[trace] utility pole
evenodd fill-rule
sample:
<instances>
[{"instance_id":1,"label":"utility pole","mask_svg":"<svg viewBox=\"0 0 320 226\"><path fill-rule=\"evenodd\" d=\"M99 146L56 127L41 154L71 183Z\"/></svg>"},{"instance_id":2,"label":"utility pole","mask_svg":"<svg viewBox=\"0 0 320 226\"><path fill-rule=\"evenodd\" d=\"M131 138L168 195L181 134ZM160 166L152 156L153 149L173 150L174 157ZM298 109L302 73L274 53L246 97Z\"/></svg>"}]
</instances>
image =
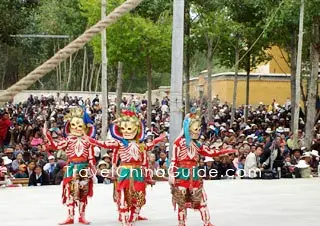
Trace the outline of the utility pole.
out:
<instances>
[{"instance_id":1,"label":"utility pole","mask_svg":"<svg viewBox=\"0 0 320 226\"><path fill-rule=\"evenodd\" d=\"M294 112L293 137L294 149L298 148L298 139L299 119L300 104L301 92L300 86L301 80L302 59L303 38L304 15L304 0L301 0L300 12L299 31L298 51L297 60L296 82L296 91L295 95Z\"/></svg>"},{"instance_id":2,"label":"utility pole","mask_svg":"<svg viewBox=\"0 0 320 226\"><path fill-rule=\"evenodd\" d=\"M102 57L101 55L102 63L102 77L101 81L102 95L102 123L101 140L105 140L107 136L108 126L108 109L107 80L107 58L106 33L106 29L104 29L101 33L101 39ZM101 19L104 19L106 16L106 12L107 0L101 0Z\"/></svg>"},{"instance_id":3,"label":"utility pole","mask_svg":"<svg viewBox=\"0 0 320 226\"><path fill-rule=\"evenodd\" d=\"M232 106L231 121L231 126L235 120L236 106L237 95L238 79L239 60L239 39L237 36L237 41L235 49L235 74L234 81L233 98Z\"/></svg>"},{"instance_id":4,"label":"utility pole","mask_svg":"<svg viewBox=\"0 0 320 226\"><path fill-rule=\"evenodd\" d=\"M172 154L174 140L179 136L182 124L182 109L183 81L183 70L184 30L184 14L185 0L174 0L173 11L173 22L172 45L172 54L171 77L170 104L170 154L169 156L171 160Z\"/></svg>"}]
</instances>

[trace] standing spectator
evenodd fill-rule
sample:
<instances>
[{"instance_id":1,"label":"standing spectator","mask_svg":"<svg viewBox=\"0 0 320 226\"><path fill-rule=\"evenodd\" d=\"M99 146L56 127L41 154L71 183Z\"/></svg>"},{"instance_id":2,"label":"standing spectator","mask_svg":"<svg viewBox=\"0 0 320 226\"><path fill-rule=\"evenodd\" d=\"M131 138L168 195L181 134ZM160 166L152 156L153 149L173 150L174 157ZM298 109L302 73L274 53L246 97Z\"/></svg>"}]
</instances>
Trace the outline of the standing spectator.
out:
<instances>
[{"instance_id":1,"label":"standing spectator","mask_svg":"<svg viewBox=\"0 0 320 226\"><path fill-rule=\"evenodd\" d=\"M49 175L44 171L43 170L41 166L37 165L34 171L30 177L29 182L29 186L40 186L49 185Z\"/></svg>"},{"instance_id":2,"label":"standing spectator","mask_svg":"<svg viewBox=\"0 0 320 226\"><path fill-rule=\"evenodd\" d=\"M9 118L9 114L6 112L5 111L0 119L0 148L2 149L5 144L4 142L6 139L8 131L11 125L11 122Z\"/></svg>"},{"instance_id":3,"label":"standing spectator","mask_svg":"<svg viewBox=\"0 0 320 226\"><path fill-rule=\"evenodd\" d=\"M250 152L247 156L245 162L244 169L245 173L245 177L253 179L258 177L258 174L261 168L259 160L259 158L261 155L263 151L262 146L258 146L254 152Z\"/></svg>"}]
</instances>

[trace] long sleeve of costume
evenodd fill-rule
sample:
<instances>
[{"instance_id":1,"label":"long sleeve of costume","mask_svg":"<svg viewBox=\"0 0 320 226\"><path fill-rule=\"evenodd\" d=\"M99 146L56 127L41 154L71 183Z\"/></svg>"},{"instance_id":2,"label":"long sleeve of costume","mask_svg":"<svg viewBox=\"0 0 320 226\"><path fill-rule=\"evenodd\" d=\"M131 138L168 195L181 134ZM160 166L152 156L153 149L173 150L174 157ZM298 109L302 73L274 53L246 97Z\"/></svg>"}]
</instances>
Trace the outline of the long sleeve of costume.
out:
<instances>
[{"instance_id":1,"label":"long sleeve of costume","mask_svg":"<svg viewBox=\"0 0 320 226\"><path fill-rule=\"evenodd\" d=\"M49 144L53 149L58 150L64 150L66 149L68 145L68 141L65 139L61 140L57 142L58 141L54 141L49 132L46 133L46 137L49 141Z\"/></svg>"},{"instance_id":2,"label":"long sleeve of costume","mask_svg":"<svg viewBox=\"0 0 320 226\"><path fill-rule=\"evenodd\" d=\"M151 151L156 145L163 141L164 137L165 136L161 136L153 140L153 142L147 143L146 146L147 151Z\"/></svg>"},{"instance_id":3,"label":"long sleeve of costume","mask_svg":"<svg viewBox=\"0 0 320 226\"><path fill-rule=\"evenodd\" d=\"M119 148L119 143L115 140L100 141L92 138L89 138L89 141L92 145L102 147L100 148L111 149L115 149Z\"/></svg>"},{"instance_id":4,"label":"long sleeve of costume","mask_svg":"<svg viewBox=\"0 0 320 226\"><path fill-rule=\"evenodd\" d=\"M207 146L206 145L202 145L200 148L199 153L200 155L210 157L215 157L225 154L231 153L231 151L227 150L218 151L216 150L211 149Z\"/></svg>"}]
</instances>

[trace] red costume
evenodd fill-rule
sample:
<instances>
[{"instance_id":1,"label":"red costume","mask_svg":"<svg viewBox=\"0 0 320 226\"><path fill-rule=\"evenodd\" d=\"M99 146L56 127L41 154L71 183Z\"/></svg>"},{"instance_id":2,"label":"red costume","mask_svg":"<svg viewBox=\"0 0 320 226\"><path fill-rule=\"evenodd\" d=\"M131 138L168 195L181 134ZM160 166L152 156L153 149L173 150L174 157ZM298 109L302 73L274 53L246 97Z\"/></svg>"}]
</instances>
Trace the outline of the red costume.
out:
<instances>
[{"instance_id":1,"label":"red costume","mask_svg":"<svg viewBox=\"0 0 320 226\"><path fill-rule=\"evenodd\" d=\"M200 122L195 114L190 114L184 121L184 128L183 135L179 136L174 142L172 158L171 162L169 180L171 185L171 189L174 208L178 205L178 216L179 226L185 226L187 212L187 208L199 210L204 226L211 226L209 211L207 205L207 197L203 186L203 182L199 172L198 165L199 155L213 157L228 153L230 151L220 151L212 150L208 147L199 143L197 140L200 134Z\"/></svg>"},{"instance_id":2,"label":"red costume","mask_svg":"<svg viewBox=\"0 0 320 226\"><path fill-rule=\"evenodd\" d=\"M92 197L93 193L93 183L91 175L95 170L95 163L93 147L87 139L83 137L87 124L83 118L85 113L80 109L73 109L70 114L71 121L66 124L66 128L67 138L57 141L53 140L49 132L46 132L46 135L52 148L56 150L65 150L68 159L66 170L63 181L63 193L62 191L63 204L66 204L68 208L68 217L66 221L60 224L62 225L74 223L74 209L77 204L79 207L79 223L86 224L90 224L85 218L85 211L88 197ZM92 133L93 127L90 127L91 135Z\"/></svg>"},{"instance_id":3,"label":"red costume","mask_svg":"<svg viewBox=\"0 0 320 226\"><path fill-rule=\"evenodd\" d=\"M147 151L152 149L156 143L160 142L164 137L157 138L152 144L143 144L144 138L144 128L142 123L138 116L131 112L126 111L122 115L122 119L117 121L120 124L113 124L111 127L111 135L117 140L103 142L90 139L91 143L107 149L112 149L114 152L112 161L113 167L118 178L115 190L116 193L115 198L117 202L121 221L123 225L128 226L133 224L138 218L141 208L146 202L145 195L146 197L146 188L147 184L151 183L151 178L148 170ZM118 168L116 166L120 161L120 164Z\"/></svg>"}]
</instances>

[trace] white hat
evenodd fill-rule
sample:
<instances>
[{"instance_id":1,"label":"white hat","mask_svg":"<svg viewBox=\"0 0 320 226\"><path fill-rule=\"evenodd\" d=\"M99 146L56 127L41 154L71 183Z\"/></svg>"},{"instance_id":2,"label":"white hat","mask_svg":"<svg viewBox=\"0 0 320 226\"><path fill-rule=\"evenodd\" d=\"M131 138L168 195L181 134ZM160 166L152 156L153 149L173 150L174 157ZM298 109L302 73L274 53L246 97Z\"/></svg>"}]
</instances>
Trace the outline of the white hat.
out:
<instances>
[{"instance_id":1,"label":"white hat","mask_svg":"<svg viewBox=\"0 0 320 226\"><path fill-rule=\"evenodd\" d=\"M272 128L267 128L267 130L265 132L268 134L270 134L274 132L270 129Z\"/></svg>"},{"instance_id":2,"label":"white hat","mask_svg":"<svg viewBox=\"0 0 320 226\"><path fill-rule=\"evenodd\" d=\"M244 130L247 131L245 130L250 130L251 128L251 127L247 125Z\"/></svg>"},{"instance_id":3,"label":"white hat","mask_svg":"<svg viewBox=\"0 0 320 226\"><path fill-rule=\"evenodd\" d=\"M276 130L277 133L283 133L284 131L283 127L278 127Z\"/></svg>"},{"instance_id":4,"label":"white hat","mask_svg":"<svg viewBox=\"0 0 320 226\"><path fill-rule=\"evenodd\" d=\"M108 153L105 153L102 157L102 159L108 157L110 157Z\"/></svg>"},{"instance_id":5,"label":"white hat","mask_svg":"<svg viewBox=\"0 0 320 226\"><path fill-rule=\"evenodd\" d=\"M211 157L205 157L204 163L205 161L205 163L210 162L214 162L214 159Z\"/></svg>"},{"instance_id":6,"label":"white hat","mask_svg":"<svg viewBox=\"0 0 320 226\"><path fill-rule=\"evenodd\" d=\"M316 150L312 150L310 153L311 155L315 157L319 157L319 152Z\"/></svg>"},{"instance_id":7,"label":"white hat","mask_svg":"<svg viewBox=\"0 0 320 226\"><path fill-rule=\"evenodd\" d=\"M227 130L223 127L220 128L221 132L223 132Z\"/></svg>"},{"instance_id":8,"label":"white hat","mask_svg":"<svg viewBox=\"0 0 320 226\"><path fill-rule=\"evenodd\" d=\"M51 156L48 157L48 160L54 160L55 158L55 157L51 155Z\"/></svg>"},{"instance_id":9,"label":"white hat","mask_svg":"<svg viewBox=\"0 0 320 226\"><path fill-rule=\"evenodd\" d=\"M228 132L231 133L235 133L233 129L229 129Z\"/></svg>"},{"instance_id":10,"label":"white hat","mask_svg":"<svg viewBox=\"0 0 320 226\"><path fill-rule=\"evenodd\" d=\"M147 132L146 137L152 136L153 138L154 134L151 132Z\"/></svg>"},{"instance_id":11,"label":"white hat","mask_svg":"<svg viewBox=\"0 0 320 226\"><path fill-rule=\"evenodd\" d=\"M259 105L263 105L263 102L260 102Z\"/></svg>"},{"instance_id":12,"label":"white hat","mask_svg":"<svg viewBox=\"0 0 320 226\"><path fill-rule=\"evenodd\" d=\"M107 165L107 164L104 160L100 160L98 164L98 168L102 165Z\"/></svg>"},{"instance_id":13,"label":"white hat","mask_svg":"<svg viewBox=\"0 0 320 226\"><path fill-rule=\"evenodd\" d=\"M9 156L6 156L2 157L2 158L4 162L4 165L8 165L12 163L12 160L7 157Z\"/></svg>"},{"instance_id":14,"label":"white hat","mask_svg":"<svg viewBox=\"0 0 320 226\"><path fill-rule=\"evenodd\" d=\"M301 169L311 167L304 161L306 160L300 160L297 165L294 166Z\"/></svg>"},{"instance_id":15,"label":"white hat","mask_svg":"<svg viewBox=\"0 0 320 226\"><path fill-rule=\"evenodd\" d=\"M170 127L170 123L169 122L165 122L164 125L166 127Z\"/></svg>"},{"instance_id":16,"label":"white hat","mask_svg":"<svg viewBox=\"0 0 320 226\"><path fill-rule=\"evenodd\" d=\"M226 123L222 123L221 126L226 127Z\"/></svg>"},{"instance_id":17,"label":"white hat","mask_svg":"<svg viewBox=\"0 0 320 226\"><path fill-rule=\"evenodd\" d=\"M220 127L220 124L217 122L215 122L214 126L219 127Z\"/></svg>"},{"instance_id":18,"label":"white hat","mask_svg":"<svg viewBox=\"0 0 320 226\"><path fill-rule=\"evenodd\" d=\"M245 137L245 133L244 135L243 133L238 136L240 137Z\"/></svg>"},{"instance_id":19,"label":"white hat","mask_svg":"<svg viewBox=\"0 0 320 226\"><path fill-rule=\"evenodd\" d=\"M290 131L290 128L284 128L284 132L287 133L291 132Z\"/></svg>"},{"instance_id":20,"label":"white hat","mask_svg":"<svg viewBox=\"0 0 320 226\"><path fill-rule=\"evenodd\" d=\"M216 128L212 125L211 125L208 127L212 130L214 130Z\"/></svg>"},{"instance_id":21,"label":"white hat","mask_svg":"<svg viewBox=\"0 0 320 226\"><path fill-rule=\"evenodd\" d=\"M301 157L301 159L309 157L311 158L312 156L311 157L311 152L305 152Z\"/></svg>"},{"instance_id":22,"label":"white hat","mask_svg":"<svg viewBox=\"0 0 320 226\"><path fill-rule=\"evenodd\" d=\"M156 114L156 110L152 110L152 114Z\"/></svg>"},{"instance_id":23,"label":"white hat","mask_svg":"<svg viewBox=\"0 0 320 226\"><path fill-rule=\"evenodd\" d=\"M55 119L56 118L52 117L51 116L50 121L55 121Z\"/></svg>"}]
</instances>

